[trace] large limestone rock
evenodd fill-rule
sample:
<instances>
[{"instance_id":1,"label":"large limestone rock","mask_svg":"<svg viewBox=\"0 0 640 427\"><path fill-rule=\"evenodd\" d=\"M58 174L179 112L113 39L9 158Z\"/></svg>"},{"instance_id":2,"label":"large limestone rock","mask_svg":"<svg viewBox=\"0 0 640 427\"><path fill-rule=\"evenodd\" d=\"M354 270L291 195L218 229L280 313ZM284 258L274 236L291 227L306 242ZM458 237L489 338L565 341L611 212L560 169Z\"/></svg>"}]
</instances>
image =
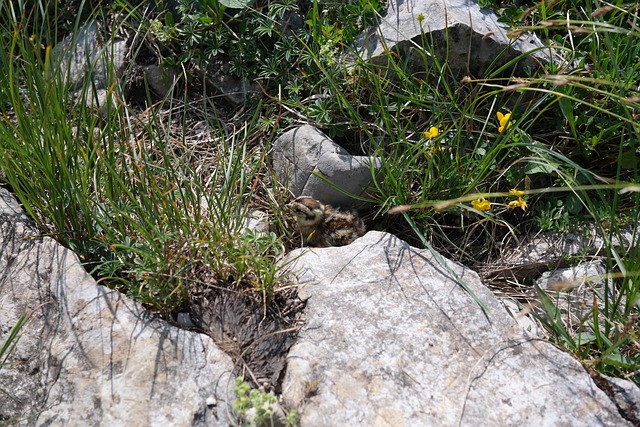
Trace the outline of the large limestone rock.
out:
<instances>
[{"instance_id":1,"label":"large limestone rock","mask_svg":"<svg viewBox=\"0 0 640 427\"><path fill-rule=\"evenodd\" d=\"M429 44L429 50L459 78L469 74L477 78L485 77L486 70L493 63L494 71L523 53L544 47L541 41L532 33L523 34L515 39L509 39L506 27L498 22L498 17L489 9L481 9L476 1L462 0L388 0L387 11L377 28L372 28L360 38L357 49L360 56L380 64L386 63L386 50L398 51L402 56L410 55L413 48L423 46L423 39ZM540 64L559 59L550 55L548 48L536 52L519 63L515 70L516 75L522 76L539 68ZM415 56L415 63L424 64L421 56Z\"/></svg>"},{"instance_id":2,"label":"large limestone rock","mask_svg":"<svg viewBox=\"0 0 640 427\"><path fill-rule=\"evenodd\" d=\"M228 426L230 422L230 405L232 401L232 363L229 357L216 347L209 337L173 327L149 314L143 307L118 293L99 285L88 275L74 254L47 237L35 237L17 203L4 189L0 189L0 336L1 343L23 312L34 311L31 321L22 329L23 336L5 365L0 368L0 421L12 417L24 417L20 425L83 426Z\"/></svg>"},{"instance_id":3,"label":"large limestone rock","mask_svg":"<svg viewBox=\"0 0 640 427\"><path fill-rule=\"evenodd\" d=\"M619 415L615 404L594 382L579 362L550 344L526 335L493 294L481 284L476 273L424 250L417 250L393 236L378 232L369 233L345 247L295 250L288 258L301 283L300 298L307 299L307 323L300 332L298 340L289 353L287 373L283 385L284 402L301 412L301 426L420 426L461 425L465 426L546 425L563 426L632 425ZM461 286L465 283L486 306L485 312Z\"/></svg>"}]
</instances>

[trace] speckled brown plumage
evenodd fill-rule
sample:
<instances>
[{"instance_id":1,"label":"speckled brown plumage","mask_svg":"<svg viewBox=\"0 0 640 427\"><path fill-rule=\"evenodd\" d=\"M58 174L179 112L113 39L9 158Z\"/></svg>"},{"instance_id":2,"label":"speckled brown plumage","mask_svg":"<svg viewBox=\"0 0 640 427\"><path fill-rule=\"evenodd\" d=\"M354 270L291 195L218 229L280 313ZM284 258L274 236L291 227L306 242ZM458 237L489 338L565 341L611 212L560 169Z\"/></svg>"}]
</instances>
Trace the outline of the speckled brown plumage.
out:
<instances>
[{"instance_id":1,"label":"speckled brown plumage","mask_svg":"<svg viewBox=\"0 0 640 427\"><path fill-rule=\"evenodd\" d=\"M297 221L298 231L302 234L305 245L321 247L336 246L343 246L349 244L359 237L365 234L366 230L364 223L355 211L343 211L324 204L314 198L306 196L302 196L295 199L289 206Z\"/></svg>"}]
</instances>

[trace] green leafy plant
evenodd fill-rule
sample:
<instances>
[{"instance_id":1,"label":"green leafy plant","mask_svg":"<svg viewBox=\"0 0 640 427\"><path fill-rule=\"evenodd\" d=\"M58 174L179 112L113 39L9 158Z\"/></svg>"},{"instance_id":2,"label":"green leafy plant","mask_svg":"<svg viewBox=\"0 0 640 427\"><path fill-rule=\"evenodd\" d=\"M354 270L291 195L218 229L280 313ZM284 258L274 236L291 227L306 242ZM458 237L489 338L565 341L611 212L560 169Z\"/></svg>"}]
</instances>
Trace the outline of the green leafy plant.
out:
<instances>
[{"instance_id":1,"label":"green leafy plant","mask_svg":"<svg viewBox=\"0 0 640 427\"><path fill-rule=\"evenodd\" d=\"M569 231L572 223L568 212L565 210L563 201L559 199L554 202L550 200L545 201L539 205L539 214L535 218L541 231L547 231L564 232Z\"/></svg>"},{"instance_id":2,"label":"green leafy plant","mask_svg":"<svg viewBox=\"0 0 640 427\"><path fill-rule=\"evenodd\" d=\"M277 402L277 397L271 393L267 393L251 388L250 384L244 381L242 377L237 377L235 381L234 391L236 398L233 404L232 409L238 416L242 425L247 427L275 425L274 414L274 407ZM298 424L298 416L297 411L291 410L286 414L285 419L286 424L292 426Z\"/></svg>"}]
</instances>

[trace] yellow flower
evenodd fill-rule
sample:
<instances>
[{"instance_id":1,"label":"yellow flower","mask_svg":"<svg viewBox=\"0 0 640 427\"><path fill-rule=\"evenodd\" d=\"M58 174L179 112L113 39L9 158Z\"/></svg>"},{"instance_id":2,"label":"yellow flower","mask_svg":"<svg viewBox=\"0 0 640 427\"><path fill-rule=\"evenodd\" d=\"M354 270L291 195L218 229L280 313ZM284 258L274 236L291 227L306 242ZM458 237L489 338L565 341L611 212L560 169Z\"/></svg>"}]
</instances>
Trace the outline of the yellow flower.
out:
<instances>
[{"instance_id":1,"label":"yellow flower","mask_svg":"<svg viewBox=\"0 0 640 427\"><path fill-rule=\"evenodd\" d=\"M489 201L488 202L485 198L482 198L474 200L471 202L471 206L475 209L482 211L488 211L491 209L491 205Z\"/></svg>"},{"instance_id":2,"label":"yellow flower","mask_svg":"<svg viewBox=\"0 0 640 427\"><path fill-rule=\"evenodd\" d=\"M428 131L424 132L423 133L424 137L428 139L432 139L438 136L439 132L438 128L434 126L432 126Z\"/></svg>"},{"instance_id":3,"label":"yellow flower","mask_svg":"<svg viewBox=\"0 0 640 427\"><path fill-rule=\"evenodd\" d=\"M511 113L504 114L500 112L497 112L497 116L500 125L498 130L501 133L505 130L509 129L511 125L510 121Z\"/></svg>"},{"instance_id":4,"label":"yellow flower","mask_svg":"<svg viewBox=\"0 0 640 427\"><path fill-rule=\"evenodd\" d=\"M519 197L524 195L525 194L524 191L521 191L514 188L514 189L509 190L509 194L513 196L517 196Z\"/></svg>"},{"instance_id":5,"label":"yellow flower","mask_svg":"<svg viewBox=\"0 0 640 427\"><path fill-rule=\"evenodd\" d=\"M510 209L514 209L520 207L523 211L527 208L527 204L525 200L521 197L519 197L518 200L509 201L508 206Z\"/></svg>"}]
</instances>

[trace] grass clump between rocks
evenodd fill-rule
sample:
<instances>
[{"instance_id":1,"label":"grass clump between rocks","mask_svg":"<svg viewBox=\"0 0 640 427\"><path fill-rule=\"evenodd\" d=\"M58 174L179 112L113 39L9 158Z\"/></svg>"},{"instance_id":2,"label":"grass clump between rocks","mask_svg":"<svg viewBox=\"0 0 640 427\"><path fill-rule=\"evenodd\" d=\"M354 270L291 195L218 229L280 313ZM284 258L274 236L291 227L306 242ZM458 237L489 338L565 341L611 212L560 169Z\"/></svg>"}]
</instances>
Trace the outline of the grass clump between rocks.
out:
<instances>
[{"instance_id":1,"label":"grass clump between rocks","mask_svg":"<svg viewBox=\"0 0 640 427\"><path fill-rule=\"evenodd\" d=\"M146 97L135 110L127 101L126 78L135 74L133 67L113 84L100 115L84 102L93 90L86 82L81 100L70 97L63 70L52 66L51 48L65 35L63 28L49 28L46 22L58 22L57 9L44 4L2 5L0 46L2 119L0 123L0 175L43 231L77 252L90 271L103 282L166 314L183 307L194 282L256 293L266 304L284 281L277 259L292 245L289 221L282 208L288 196L271 178L267 154L271 141L283 130L304 122L316 125L355 154L376 155L382 160L378 185L366 198L376 206L369 219L374 228L396 233L413 244L430 247L475 268L490 262L529 232L580 232L582 224L594 223L608 246L600 255L607 267L608 287L600 297L604 303L570 327L547 294L540 290L538 315L555 341L599 372L640 381L638 239L625 249L612 243L626 225L637 237L640 88L638 9L633 6L603 6L596 1L538 3L523 6L487 4L501 7L501 20L510 26L512 35L532 30L564 53L565 60L515 80L497 66L482 77L454 78L445 61L438 58L427 33L412 49L422 60L422 72L416 74L402 57L389 51L385 69L349 55L358 33L378 20L386 4L367 0L334 3L285 1L252 3L232 10L216 2L183 1L177 11L161 4L156 11L122 2L112 2L121 29L138 32L137 56L155 50L164 65L185 69L170 94L158 100L145 88ZM199 90L195 70L215 61L227 61L231 75L260 83L261 94L248 99L243 110L223 109ZM246 230L245 220L256 207L269 212L270 231L263 234Z\"/></svg>"}]
</instances>

